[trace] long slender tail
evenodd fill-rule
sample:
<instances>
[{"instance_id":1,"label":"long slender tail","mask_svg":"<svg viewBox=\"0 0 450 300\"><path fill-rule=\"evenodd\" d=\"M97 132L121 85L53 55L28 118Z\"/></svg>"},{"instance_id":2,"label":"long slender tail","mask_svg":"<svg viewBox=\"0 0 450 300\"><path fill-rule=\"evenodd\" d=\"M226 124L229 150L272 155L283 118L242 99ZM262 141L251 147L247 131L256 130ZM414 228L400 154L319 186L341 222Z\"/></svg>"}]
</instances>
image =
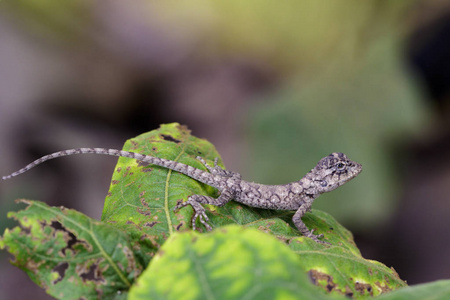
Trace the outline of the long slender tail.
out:
<instances>
[{"instance_id":1,"label":"long slender tail","mask_svg":"<svg viewBox=\"0 0 450 300\"><path fill-rule=\"evenodd\" d=\"M113 149L99 148L80 148L76 149L72 149L56 152L42 157L34 161L23 168L9 175L2 177L3 181L19 175L44 162L55 158L77 154L86 154L88 153L105 155L125 157L134 159L156 165L171 169L184 174L199 181L204 182L205 180L209 182L210 179L213 175L207 172L182 163L137 153Z\"/></svg>"}]
</instances>

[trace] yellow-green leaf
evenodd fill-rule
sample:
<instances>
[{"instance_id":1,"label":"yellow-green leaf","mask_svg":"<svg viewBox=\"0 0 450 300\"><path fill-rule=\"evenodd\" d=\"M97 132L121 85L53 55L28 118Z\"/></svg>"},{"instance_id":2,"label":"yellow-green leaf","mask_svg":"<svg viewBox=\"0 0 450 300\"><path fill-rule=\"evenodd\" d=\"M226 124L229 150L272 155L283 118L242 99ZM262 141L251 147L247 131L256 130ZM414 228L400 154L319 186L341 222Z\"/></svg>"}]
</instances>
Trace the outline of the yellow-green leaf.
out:
<instances>
[{"instance_id":1,"label":"yellow-green leaf","mask_svg":"<svg viewBox=\"0 0 450 300\"><path fill-rule=\"evenodd\" d=\"M301 267L300 258L285 245L273 237L254 229L247 229L234 225L229 225L216 230L208 234L201 234L194 232L179 233L174 235L165 243L129 293L129 300L150 299L282 299L330 299L325 294L312 284Z\"/></svg>"}]
</instances>

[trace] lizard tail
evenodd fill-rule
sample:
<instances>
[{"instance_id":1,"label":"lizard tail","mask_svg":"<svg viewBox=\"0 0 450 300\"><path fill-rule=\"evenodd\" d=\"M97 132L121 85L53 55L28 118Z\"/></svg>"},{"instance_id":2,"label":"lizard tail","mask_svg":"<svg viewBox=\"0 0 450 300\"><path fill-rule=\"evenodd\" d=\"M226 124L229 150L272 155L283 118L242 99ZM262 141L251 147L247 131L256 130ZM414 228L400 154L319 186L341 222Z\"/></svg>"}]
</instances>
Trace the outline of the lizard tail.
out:
<instances>
[{"instance_id":1,"label":"lizard tail","mask_svg":"<svg viewBox=\"0 0 450 300\"><path fill-rule=\"evenodd\" d=\"M32 168L48 160L60 157L77 154L85 154L89 153L105 155L125 157L134 159L171 169L192 177L193 176L199 176L203 173L208 173L202 170L189 166L185 164L173 161L137 153L113 149L99 148L79 148L77 149L73 149L65 150L46 155L34 161L23 168L6 176L1 177L4 180L12 178L26 172Z\"/></svg>"}]
</instances>

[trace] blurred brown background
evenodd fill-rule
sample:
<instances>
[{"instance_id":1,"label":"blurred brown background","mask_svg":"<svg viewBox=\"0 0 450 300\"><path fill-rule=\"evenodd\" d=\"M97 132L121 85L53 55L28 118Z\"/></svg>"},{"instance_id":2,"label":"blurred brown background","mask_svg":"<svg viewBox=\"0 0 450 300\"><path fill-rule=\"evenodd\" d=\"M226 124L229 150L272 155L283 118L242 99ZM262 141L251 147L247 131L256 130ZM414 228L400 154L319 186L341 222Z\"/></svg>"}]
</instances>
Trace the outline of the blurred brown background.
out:
<instances>
[{"instance_id":1,"label":"blurred brown background","mask_svg":"<svg viewBox=\"0 0 450 300\"><path fill-rule=\"evenodd\" d=\"M299 179L322 157L339 150L364 165L364 172L354 181L316 201L314 208L325 210L353 232L364 257L378 260L394 268L410 284L450 278L450 158L450 2L441 0L389 1L237 1L117 1L31 1L0 1L0 174L6 175L41 156L58 150L80 147L100 147L121 148L125 140L169 122L185 123L195 134L214 143L228 168L241 173L245 179L270 184L285 183ZM5 217L8 211L19 209L13 199L28 198L73 208L99 219L116 158L86 155L54 160L0 185L0 231L15 224ZM3 250L0 254L0 296L4 299L50 299L25 273L8 264L9 255Z\"/></svg>"}]
</instances>

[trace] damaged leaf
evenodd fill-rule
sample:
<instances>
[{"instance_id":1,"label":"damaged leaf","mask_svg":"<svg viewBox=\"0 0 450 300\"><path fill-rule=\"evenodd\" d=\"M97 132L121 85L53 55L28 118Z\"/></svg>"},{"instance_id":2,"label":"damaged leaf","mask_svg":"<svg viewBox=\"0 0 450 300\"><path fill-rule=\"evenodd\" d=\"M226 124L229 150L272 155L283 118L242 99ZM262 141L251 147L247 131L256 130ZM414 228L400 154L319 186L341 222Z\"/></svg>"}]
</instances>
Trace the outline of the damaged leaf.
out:
<instances>
[{"instance_id":1,"label":"damaged leaf","mask_svg":"<svg viewBox=\"0 0 450 300\"><path fill-rule=\"evenodd\" d=\"M352 235L332 218L326 213L314 210L312 214L305 216L304 220L307 225L313 228L320 227L319 223L325 221L330 226L329 231L337 231L342 233L343 241L335 240L334 239L331 246L323 246L305 237L300 237L288 240L290 248L301 258L301 265L304 270L307 271L314 284L318 285L330 293L341 294L353 298L363 298L367 296L376 296L406 286L405 282L401 280L395 270L387 267L383 264L379 262L363 258L353 241ZM330 234L324 230L325 235Z\"/></svg>"},{"instance_id":2,"label":"damaged leaf","mask_svg":"<svg viewBox=\"0 0 450 300\"><path fill-rule=\"evenodd\" d=\"M39 201L20 200L29 206L18 212L11 212L7 215L17 220L21 225L11 229L6 229L4 234L0 241L0 249L7 249L14 257L13 264L25 271L33 281L42 287L51 295L59 299L81 299L113 298L123 291L127 291L140 273L142 268L136 261L126 234L110 226L94 220L76 211L70 209L50 207Z\"/></svg>"},{"instance_id":3,"label":"damaged leaf","mask_svg":"<svg viewBox=\"0 0 450 300\"><path fill-rule=\"evenodd\" d=\"M312 285L301 267L300 258L296 255L285 245L276 239L255 229L248 229L234 225L229 225L207 234L200 234L196 232L175 233L165 243L129 293L129 300L150 299L317 299L330 299L321 291Z\"/></svg>"}]
</instances>

